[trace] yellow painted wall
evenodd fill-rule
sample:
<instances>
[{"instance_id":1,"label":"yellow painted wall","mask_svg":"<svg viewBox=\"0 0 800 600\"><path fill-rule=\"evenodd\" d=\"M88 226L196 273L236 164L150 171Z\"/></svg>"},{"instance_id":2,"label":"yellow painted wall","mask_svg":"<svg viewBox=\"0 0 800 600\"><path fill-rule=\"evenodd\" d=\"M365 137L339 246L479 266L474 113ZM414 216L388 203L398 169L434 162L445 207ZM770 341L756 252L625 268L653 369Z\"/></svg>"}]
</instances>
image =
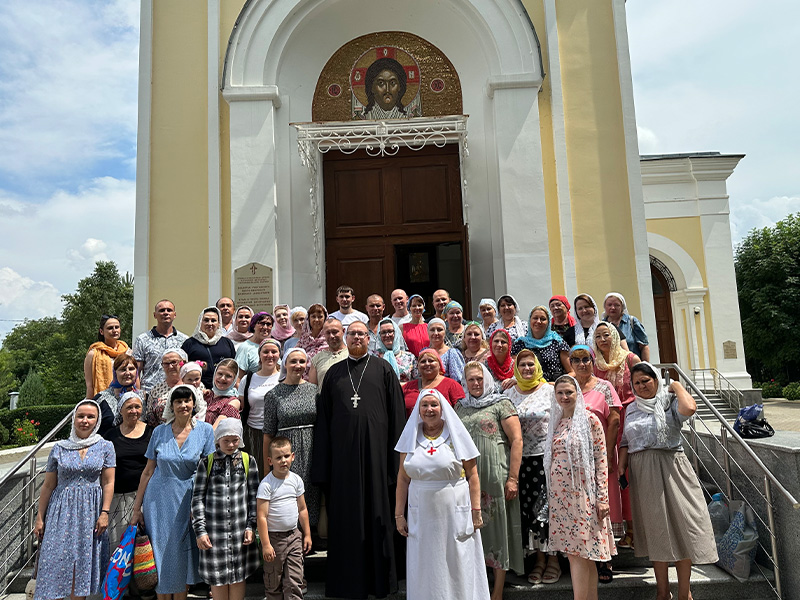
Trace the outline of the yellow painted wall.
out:
<instances>
[{"instance_id":1,"label":"yellow painted wall","mask_svg":"<svg viewBox=\"0 0 800 600\"><path fill-rule=\"evenodd\" d=\"M640 301L635 263L621 94L617 61L617 51L611 0L594 0L590 2L557 2L557 17L561 70L564 101L573 231L578 289L602 298L605 292L613 289L623 293L633 314L639 314Z\"/></svg>"},{"instance_id":2,"label":"yellow painted wall","mask_svg":"<svg viewBox=\"0 0 800 600\"><path fill-rule=\"evenodd\" d=\"M193 332L199 312L206 304L208 292L208 201L207 156L207 27L206 4L195 0L173 0L153 3L153 49L150 190L149 305L166 296L175 302L178 315L176 325L183 331Z\"/></svg>"}]
</instances>

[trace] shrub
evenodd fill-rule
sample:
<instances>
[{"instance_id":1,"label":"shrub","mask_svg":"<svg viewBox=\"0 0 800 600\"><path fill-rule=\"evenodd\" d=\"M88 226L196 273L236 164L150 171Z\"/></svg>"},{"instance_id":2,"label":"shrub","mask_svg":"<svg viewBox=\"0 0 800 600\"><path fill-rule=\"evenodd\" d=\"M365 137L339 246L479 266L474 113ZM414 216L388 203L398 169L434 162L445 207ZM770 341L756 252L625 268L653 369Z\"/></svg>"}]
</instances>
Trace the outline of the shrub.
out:
<instances>
[{"instance_id":1,"label":"shrub","mask_svg":"<svg viewBox=\"0 0 800 600\"><path fill-rule=\"evenodd\" d=\"M791 383L784 387L782 391L783 397L789 400L800 400L800 382Z\"/></svg>"},{"instance_id":2,"label":"shrub","mask_svg":"<svg viewBox=\"0 0 800 600\"><path fill-rule=\"evenodd\" d=\"M47 400L47 392L41 377L37 371L31 369L28 373L22 385L19 390L19 407L28 407L42 405L46 404Z\"/></svg>"},{"instance_id":3,"label":"shrub","mask_svg":"<svg viewBox=\"0 0 800 600\"><path fill-rule=\"evenodd\" d=\"M11 442L17 445L22 446L35 445L39 440L39 433L37 427L41 423L27 417L14 420L11 432Z\"/></svg>"},{"instance_id":4,"label":"shrub","mask_svg":"<svg viewBox=\"0 0 800 600\"><path fill-rule=\"evenodd\" d=\"M8 444L9 440L9 432L7 428L1 423L0 424L0 445L4 445Z\"/></svg>"},{"instance_id":5,"label":"shrub","mask_svg":"<svg viewBox=\"0 0 800 600\"><path fill-rule=\"evenodd\" d=\"M783 386L779 383L774 380L770 380L770 381L760 384L761 389L763 398L774 398L783 397Z\"/></svg>"},{"instance_id":6,"label":"shrub","mask_svg":"<svg viewBox=\"0 0 800 600\"><path fill-rule=\"evenodd\" d=\"M62 419L74 409L74 405L49 405L47 406L36 406L11 410L0 410L0 424L5 428L13 431L14 425L14 421L18 419L28 419L40 423L38 430L41 435L45 435L51 431ZM70 426L68 422L57 434L53 439L55 440L64 439L69 436Z\"/></svg>"}]
</instances>

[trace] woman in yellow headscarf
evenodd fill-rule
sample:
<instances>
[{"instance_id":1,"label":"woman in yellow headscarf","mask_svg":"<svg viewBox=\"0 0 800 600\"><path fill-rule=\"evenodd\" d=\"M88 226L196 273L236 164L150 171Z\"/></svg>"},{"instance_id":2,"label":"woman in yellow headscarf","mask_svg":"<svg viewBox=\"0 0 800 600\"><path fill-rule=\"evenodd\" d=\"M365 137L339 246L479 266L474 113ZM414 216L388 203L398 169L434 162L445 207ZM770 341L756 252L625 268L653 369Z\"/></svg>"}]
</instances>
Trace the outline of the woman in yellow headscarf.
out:
<instances>
[{"instance_id":1,"label":"woman in yellow headscarf","mask_svg":"<svg viewBox=\"0 0 800 600\"><path fill-rule=\"evenodd\" d=\"M99 392L107 389L113 380L113 362L119 356L130 352L129 346L120 338L121 332L121 323L116 315L102 315L100 322L98 336L98 341L92 344L87 353L84 363L84 372L86 387L86 398L92 398Z\"/></svg>"},{"instance_id":2,"label":"woman in yellow headscarf","mask_svg":"<svg viewBox=\"0 0 800 600\"><path fill-rule=\"evenodd\" d=\"M536 553L536 563L527 580L532 583L554 583L559 580L561 572L557 555L546 556L548 548L548 516L546 478L543 463L543 456L548 428L550 408L554 395L553 386L544 379L542 368L533 350L523 349L515 357L513 370L516 383L503 392L517 408L522 431L523 448L519 479L520 506L523 544L527 554Z\"/></svg>"}]
</instances>

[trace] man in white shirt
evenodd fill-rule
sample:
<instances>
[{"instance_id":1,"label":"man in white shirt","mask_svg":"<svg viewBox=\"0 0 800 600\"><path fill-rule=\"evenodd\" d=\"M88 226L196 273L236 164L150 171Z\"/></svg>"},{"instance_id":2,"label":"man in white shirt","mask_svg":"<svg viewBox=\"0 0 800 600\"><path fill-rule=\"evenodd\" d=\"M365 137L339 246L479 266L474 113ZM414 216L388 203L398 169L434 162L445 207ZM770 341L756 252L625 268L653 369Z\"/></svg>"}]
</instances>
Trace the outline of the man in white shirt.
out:
<instances>
[{"instance_id":1,"label":"man in white shirt","mask_svg":"<svg viewBox=\"0 0 800 600\"><path fill-rule=\"evenodd\" d=\"M344 335L342 324L339 320L333 317L328 317L323 327L322 333L328 345L328 348L317 353L311 360L311 364L308 375L308 381L317 385L321 389L326 372L332 365L345 359L348 355L348 350L344 343L343 335Z\"/></svg>"},{"instance_id":2,"label":"man in white shirt","mask_svg":"<svg viewBox=\"0 0 800 600\"><path fill-rule=\"evenodd\" d=\"M368 352L373 353L375 352L379 338L379 324L384 315L385 303L382 297L377 294L372 294L367 299L366 307L368 318L369 341Z\"/></svg>"},{"instance_id":3,"label":"man in white shirt","mask_svg":"<svg viewBox=\"0 0 800 600\"><path fill-rule=\"evenodd\" d=\"M217 300L215 307L219 309L222 319L221 326L226 336L234 330L236 324L233 322L233 318L235 311L235 303L231 298L223 297Z\"/></svg>"},{"instance_id":4,"label":"man in white shirt","mask_svg":"<svg viewBox=\"0 0 800 600\"><path fill-rule=\"evenodd\" d=\"M391 303L395 310L391 317L396 324L401 327L405 323L410 322L411 316L408 310L408 297L405 291L401 289L396 289L392 291L390 298Z\"/></svg>"},{"instance_id":5,"label":"man in white shirt","mask_svg":"<svg viewBox=\"0 0 800 600\"><path fill-rule=\"evenodd\" d=\"M366 324L368 323L368 318L366 314L354 309L353 306L355 299L354 291L352 287L345 285L341 285L337 290L337 302L340 309L330 314L330 316L336 318L342 323L345 334L349 324L355 321L360 321Z\"/></svg>"}]
</instances>

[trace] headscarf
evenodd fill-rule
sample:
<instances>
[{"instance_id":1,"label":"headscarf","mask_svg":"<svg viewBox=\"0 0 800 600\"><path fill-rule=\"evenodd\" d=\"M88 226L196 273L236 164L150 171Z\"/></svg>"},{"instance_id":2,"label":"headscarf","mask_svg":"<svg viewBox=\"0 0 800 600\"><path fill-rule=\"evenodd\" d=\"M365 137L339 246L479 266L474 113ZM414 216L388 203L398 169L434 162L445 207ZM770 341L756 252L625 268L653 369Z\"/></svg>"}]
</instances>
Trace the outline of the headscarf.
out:
<instances>
[{"instance_id":1,"label":"headscarf","mask_svg":"<svg viewBox=\"0 0 800 600\"><path fill-rule=\"evenodd\" d=\"M181 367L180 372L180 378L182 379L191 372L195 372L203 373L203 366L199 362L195 361L191 361L186 363Z\"/></svg>"},{"instance_id":2,"label":"headscarf","mask_svg":"<svg viewBox=\"0 0 800 600\"><path fill-rule=\"evenodd\" d=\"M511 354L511 347L513 340L507 329L497 329L491 334L489 343L490 349L486 362L489 369L495 378L500 381L508 379L514 375L514 363ZM500 333L505 334L508 340L508 350L504 361L501 365L494 355L492 348L492 344L494 337Z\"/></svg>"},{"instance_id":3,"label":"headscarf","mask_svg":"<svg viewBox=\"0 0 800 600\"><path fill-rule=\"evenodd\" d=\"M542 383L546 383L546 379L544 378L542 366L538 358L532 350L526 348L519 352L514 359L513 370L513 374L518 387L524 392L530 391ZM523 378L518 366L520 359L529 354L534 357L535 363L533 378L529 380Z\"/></svg>"},{"instance_id":4,"label":"headscarf","mask_svg":"<svg viewBox=\"0 0 800 600\"><path fill-rule=\"evenodd\" d=\"M198 319L198 323L193 333L192 337L204 345L211 346L215 345L224 335L224 330L221 325L222 319L220 310L215 306L209 306L201 311ZM217 330L212 338L209 338L206 333L201 330L203 317L207 312L213 312L217 314L218 318L218 326Z\"/></svg>"},{"instance_id":5,"label":"headscarf","mask_svg":"<svg viewBox=\"0 0 800 600\"><path fill-rule=\"evenodd\" d=\"M274 316L268 312L262 311L255 314L251 317L250 323L248 329L254 335L256 325L265 317L269 317L272 321L274 329L275 320Z\"/></svg>"},{"instance_id":6,"label":"headscarf","mask_svg":"<svg viewBox=\"0 0 800 600\"><path fill-rule=\"evenodd\" d=\"M589 346L585 344L577 344L571 348L569 352L569 357L572 357L573 353L578 350L584 350L588 352L593 362L596 361L596 355L593 349Z\"/></svg>"},{"instance_id":7,"label":"headscarf","mask_svg":"<svg viewBox=\"0 0 800 600\"><path fill-rule=\"evenodd\" d=\"M507 299L511 300L517 311L519 311L519 305L515 298L510 294L504 294L500 296L499 295L497 302L498 307L499 305L503 299Z\"/></svg>"},{"instance_id":8,"label":"headscarf","mask_svg":"<svg viewBox=\"0 0 800 600\"><path fill-rule=\"evenodd\" d=\"M567 310L567 318L568 326L574 326L576 321L574 317L569 313L571 306L566 296L560 295L553 295L548 302L548 308L551 301L555 299L561 301L565 306ZM551 320L551 324L554 324L552 318Z\"/></svg>"},{"instance_id":9,"label":"headscarf","mask_svg":"<svg viewBox=\"0 0 800 600\"><path fill-rule=\"evenodd\" d=\"M328 311L322 304L316 303L309 306L307 313L307 317L303 325L302 334L296 347L304 349L309 360L315 356L319 352L328 348L328 344L323 335L323 328L321 328L318 336L313 337L310 322L310 314L316 307L320 307L324 313L323 324L328 316Z\"/></svg>"},{"instance_id":10,"label":"headscarf","mask_svg":"<svg viewBox=\"0 0 800 600\"><path fill-rule=\"evenodd\" d=\"M482 298L478 305L478 310L476 318L476 321L483 323L483 318L481 314L480 308L485 305L489 305L494 309L495 313L495 319L499 318L499 310L497 304L493 299L489 298Z\"/></svg>"},{"instance_id":11,"label":"headscarf","mask_svg":"<svg viewBox=\"0 0 800 600\"><path fill-rule=\"evenodd\" d=\"M669 407L671 403L671 397L669 391L664 388L662 380L658 372L652 364L645 361L643 361L637 364L646 366L652 372L648 374L657 382L657 390L655 396L649 399L642 398L634 393L636 406L645 413L654 415L657 431L657 441L661 446L667 443L669 434L666 419L666 411ZM639 366L637 370L642 369Z\"/></svg>"},{"instance_id":12,"label":"headscarf","mask_svg":"<svg viewBox=\"0 0 800 600\"><path fill-rule=\"evenodd\" d=\"M625 299L622 294L615 292L609 292L605 297L603 301L603 305L611 297L616 297L621 302L622 306L622 310L623 314L628 314L627 305ZM604 312L600 320L606 320L607 315Z\"/></svg>"},{"instance_id":13,"label":"headscarf","mask_svg":"<svg viewBox=\"0 0 800 600\"><path fill-rule=\"evenodd\" d=\"M538 339L534 337L530 327L525 335L516 339L522 342L526 348L531 349L535 348L539 349L548 347L554 342L562 341L561 336L552 330L552 316L548 307L542 305L538 305L533 308L529 314L529 322L533 312L539 310L545 312L547 319L547 327L542 338Z\"/></svg>"},{"instance_id":14,"label":"headscarf","mask_svg":"<svg viewBox=\"0 0 800 600\"><path fill-rule=\"evenodd\" d=\"M269 344L276 346L278 351L279 360L282 354L282 347L281 343L276 340L272 338L266 338L259 345L257 353L259 361L259 371L261 367L261 361L260 350L264 345Z\"/></svg>"},{"instance_id":15,"label":"headscarf","mask_svg":"<svg viewBox=\"0 0 800 600\"><path fill-rule=\"evenodd\" d=\"M98 433L101 425L102 415L102 411L99 403L91 399L84 399L77 404L73 412L71 429L69 439L56 442L55 443L66 450L78 450L88 447L104 439ZM79 407L88 404L93 405L97 410L97 420L94 428L90 435L85 438L80 438L77 434L75 423L77 415L77 410Z\"/></svg>"},{"instance_id":16,"label":"headscarf","mask_svg":"<svg viewBox=\"0 0 800 600\"><path fill-rule=\"evenodd\" d=\"M466 364L464 368L464 381L462 385L466 396L458 401L467 408L484 408L492 405L507 397L495 391L495 384L490 372L484 364L472 361ZM472 396L468 388L466 372L469 370L477 369L476 365L480 367L483 373L483 393L478 397Z\"/></svg>"},{"instance_id":17,"label":"headscarf","mask_svg":"<svg viewBox=\"0 0 800 600\"><path fill-rule=\"evenodd\" d=\"M486 335L482 323L475 321L463 321L463 331L460 349L465 352L467 348L466 341L466 332L468 328L473 327L477 327L481 335L482 351L484 351L487 349L482 345L486 340Z\"/></svg>"},{"instance_id":18,"label":"headscarf","mask_svg":"<svg viewBox=\"0 0 800 600\"><path fill-rule=\"evenodd\" d=\"M184 384L179 384L171 389L168 394L165 406L162 415L162 422L168 424L175 420L175 415L173 409L172 396L179 388L186 388L190 390L194 399L194 405L191 419L192 427L196 426L197 420L196 414L201 411L201 407L205 408L206 403L200 390L192 385Z\"/></svg>"},{"instance_id":19,"label":"headscarf","mask_svg":"<svg viewBox=\"0 0 800 600\"><path fill-rule=\"evenodd\" d=\"M446 304L442 312L442 316L445 317L449 311L454 308L457 308L463 312L463 308L461 304L454 300L452 300Z\"/></svg>"},{"instance_id":20,"label":"headscarf","mask_svg":"<svg viewBox=\"0 0 800 600\"><path fill-rule=\"evenodd\" d=\"M413 453L418 445L430 445L430 441L424 435L422 428L423 421L420 415L419 405L422 399L427 396L433 396L438 399L441 407L444 426L440 437L445 439L449 437L455 457L460 461L470 460L479 456L480 454L472 438L448 401L440 392L434 389L424 389L419 392L415 406L408 420L394 449L398 452L408 454Z\"/></svg>"},{"instance_id":21,"label":"headscarf","mask_svg":"<svg viewBox=\"0 0 800 600\"><path fill-rule=\"evenodd\" d=\"M188 356L186 352L181 348L167 348L162 352L160 358L163 362L164 357L170 354L177 354L183 361L185 364L188 360Z\"/></svg>"},{"instance_id":22,"label":"headscarf","mask_svg":"<svg viewBox=\"0 0 800 600\"><path fill-rule=\"evenodd\" d=\"M585 490L593 504L596 498L595 479L595 469L593 451L593 441L589 416L580 386L574 377L567 375L562 375L555 381L556 385L562 381L569 380L575 388L576 394L576 400L573 414L566 434L565 445L573 487L579 490L582 486L580 469L582 470L589 489ZM550 473L553 456L553 444L556 430L563 416L563 411L554 394L551 402L550 415L544 455L544 469L547 481L548 490L550 485ZM575 470L576 465L581 468Z\"/></svg>"},{"instance_id":23,"label":"headscarf","mask_svg":"<svg viewBox=\"0 0 800 600\"><path fill-rule=\"evenodd\" d=\"M424 354L429 354L434 357L435 357L439 365L439 375L445 376L445 369L443 363L440 356L437 351L429 347L422 350L417 357L417 361L418 365ZM420 379L420 386L421 384L421 377Z\"/></svg>"},{"instance_id":24,"label":"headscarf","mask_svg":"<svg viewBox=\"0 0 800 600\"><path fill-rule=\"evenodd\" d=\"M241 420L237 418L225 418L217 425L214 431L214 442L216 446L220 439L227 436L237 436L239 439L239 448L244 448L243 437L243 426Z\"/></svg>"},{"instance_id":25,"label":"headscarf","mask_svg":"<svg viewBox=\"0 0 800 600\"><path fill-rule=\"evenodd\" d=\"M287 365L289 357L294 353L298 352L303 353L307 360L307 370L308 368L308 363L310 363L310 359L308 355L307 351L299 346L294 346L287 351L281 363L281 367L279 377L279 381L284 381L287 376Z\"/></svg>"},{"instance_id":26,"label":"headscarf","mask_svg":"<svg viewBox=\"0 0 800 600\"><path fill-rule=\"evenodd\" d=\"M403 350L404 340L399 326L393 321L391 317L385 317L378 323L378 331L379 333L376 345L376 350L391 366L399 378L400 370L395 355L397 352ZM380 328L384 323L388 323L393 326L394 334L394 339L392 348L387 348L380 337Z\"/></svg>"},{"instance_id":27,"label":"headscarf","mask_svg":"<svg viewBox=\"0 0 800 600\"><path fill-rule=\"evenodd\" d=\"M118 425L122 422L123 418L122 414L125 403L130 400L134 398L138 399L144 408L144 401L138 392L125 392L121 397L116 407L115 411L114 422L113 421L114 427Z\"/></svg>"},{"instance_id":28,"label":"headscarf","mask_svg":"<svg viewBox=\"0 0 800 600\"><path fill-rule=\"evenodd\" d=\"M423 306L423 310L425 307L425 303L424 299L421 295L417 294L413 294L408 298L407 305L407 309L410 313L412 299L417 298L421 299Z\"/></svg>"},{"instance_id":29,"label":"headscarf","mask_svg":"<svg viewBox=\"0 0 800 600\"><path fill-rule=\"evenodd\" d=\"M598 306L592 296L588 294L581 294L580 296L588 297L594 308L595 315L594 316L593 323L589 329L588 334L585 334L583 326L579 318L578 319L574 326L575 338L576 344L583 344L587 345L591 344L594 337L594 333L597 326L600 322ZM575 302L575 315L578 317L577 306L577 301L584 298L576 297Z\"/></svg>"},{"instance_id":30,"label":"headscarf","mask_svg":"<svg viewBox=\"0 0 800 600\"><path fill-rule=\"evenodd\" d=\"M238 332L236 328L236 323L238 315L240 311L245 309L249 311L252 315L254 312L252 308L248 306L244 305L237 308L234 314L233 321L233 330L227 334L228 338L235 342L243 342L252 337L252 333L249 332L243 333Z\"/></svg>"},{"instance_id":31,"label":"headscarf","mask_svg":"<svg viewBox=\"0 0 800 600\"><path fill-rule=\"evenodd\" d=\"M448 325L443 319L438 317L433 317L427 324L427 328L429 335L430 340L430 329L432 325L437 324L441 324L444 329L446 335L448 331ZM443 341L444 346L448 346L446 338Z\"/></svg>"},{"instance_id":32,"label":"headscarf","mask_svg":"<svg viewBox=\"0 0 800 600\"><path fill-rule=\"evenodd\" d=\"M230 387L223 390L217 387L216 382L216 376L217 372L223 364L222 360L221 362L217 364L214 370L214 375L212 379L212 394L216 397L231 397L238 398L238 391L236 383L238 372L234 376ZM228 368L226 364L226 368Z\"/></svg>"},{"instance_id":33,"label":"headscarf","mask_svg":"<svg viewBox=\"0 0 800 600\"><path fill-rule=\"evenodd\" d=\"M609 357L607 361L602 352L598 347L593 336L592 341L592 346L595 351L595 361L597 369L603 371L607 372L607 379L616 389L622 382L625 365L628 353L621 346L619 333L614 325L602 320L598 325L605 325L611 333L611 346L609 352Z\"/></svg>"},{"instance_id":34,"label":"headscarf","mask_svg":"<svg viewBox=\"0 0 800 600\"><path fill-rule=\"evenodd\" d=\"M291 316L286 327L282 326L278 322L275 318L272 332L272 337L281 342L291 337L296 332L291 322ZM288 304L280 304L274 306L273 313L277 312L277 308L286 308L287 312L291 315L291 311Z\"/></svg>"}]
</instances>

